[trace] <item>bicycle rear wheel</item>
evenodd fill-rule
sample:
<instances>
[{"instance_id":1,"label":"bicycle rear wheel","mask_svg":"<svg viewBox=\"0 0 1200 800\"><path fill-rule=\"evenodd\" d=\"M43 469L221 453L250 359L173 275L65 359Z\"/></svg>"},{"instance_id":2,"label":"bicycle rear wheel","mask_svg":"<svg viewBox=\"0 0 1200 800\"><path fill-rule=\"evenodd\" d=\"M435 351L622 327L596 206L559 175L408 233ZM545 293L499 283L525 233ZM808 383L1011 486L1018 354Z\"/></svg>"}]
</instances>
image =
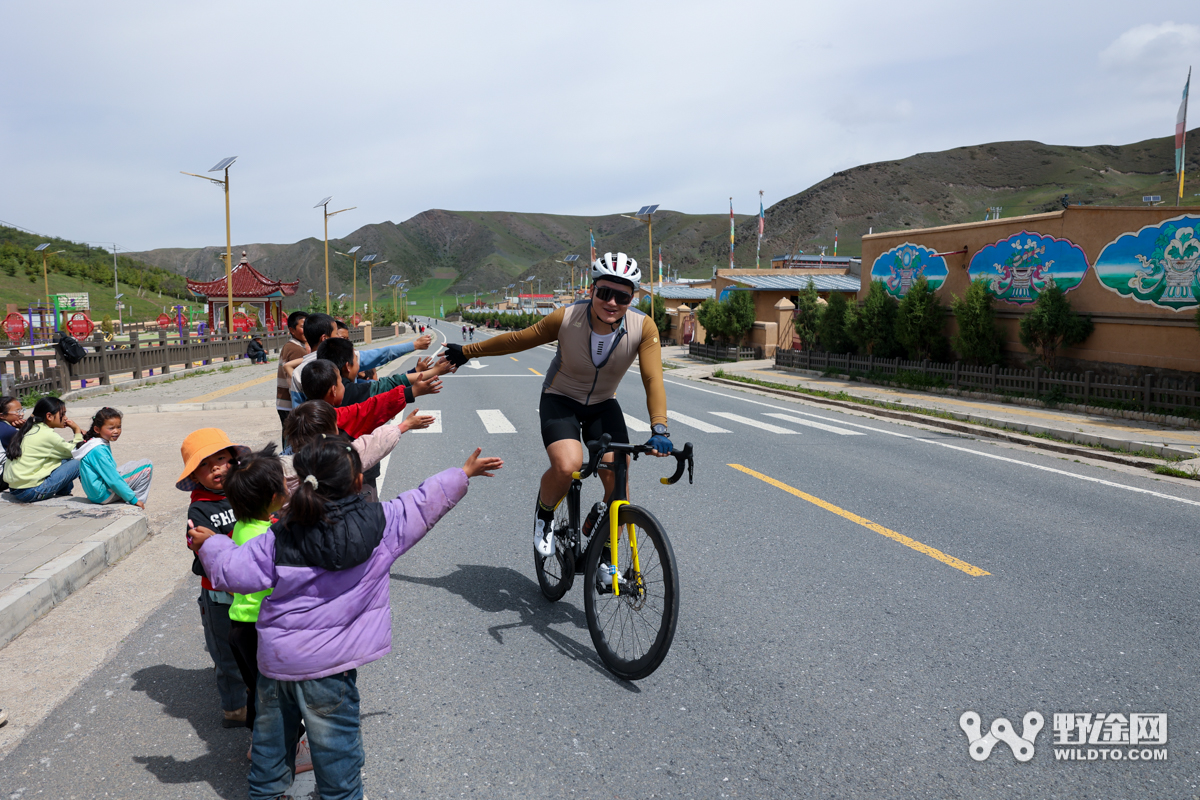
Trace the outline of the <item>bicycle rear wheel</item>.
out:
<instances>
[{"instance_id":1,"label":"bicycle rear wheel","mask_svg":"<svg viewBox=\"0 0 1200 800\"><path fill-rule=\"evenodd\" d=\"M612 673L625 680L639 680L651 674L661 665L672 643L678 616L678 573L672 548L662 527L650 512L638 507L627 505L620 508L617 562L619 570L619 596L602 583L601 561L607 566L609 537L607 514L597 525L585 558L585 612L592 639L600 658ZM635 571L630 544L629 525L635 530L640 569Z\"/></svg>"},{"instance_id":2,"label":"bicycle rear wheel","mask_svg":"<svg viewBox=\"0 0 1200 800\"><path fill-rule=\"evenodd\" d=\"M543 594L549 601L554 602L560 599L571 589L574 579L575 562L574 553L574 541L571 518L571 507L578 504L578 498L569 494L557 507L553 523L554 537L554 553L544 557L534 549L533 553L535 568L540 588ZM578 512L573 516L578 520Z\"/></svg>"}]
</instances>

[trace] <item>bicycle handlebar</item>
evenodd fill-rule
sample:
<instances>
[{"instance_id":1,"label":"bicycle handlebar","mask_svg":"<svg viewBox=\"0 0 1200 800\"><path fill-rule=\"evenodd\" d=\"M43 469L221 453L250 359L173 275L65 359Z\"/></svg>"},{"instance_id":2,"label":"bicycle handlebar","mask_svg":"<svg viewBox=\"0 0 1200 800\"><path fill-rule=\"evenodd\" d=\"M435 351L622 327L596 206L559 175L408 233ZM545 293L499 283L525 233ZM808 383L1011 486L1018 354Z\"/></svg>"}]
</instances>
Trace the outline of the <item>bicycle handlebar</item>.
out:
<instances>
[{"instance_id":1,"label":"bicycle handlebar","mask_svg":"<svg viewBox=\"0 0 1200 800\"><path fill-rule=\"evenodd\" d=\"M589 452L589 459L583 470L577 474L579 479L584 479L596 473L599 468L603 455L609 452L630 453L635 461L640 455L651 453L653 449L645 444L632 444L612 443L610 434L604 433L600 439L587 442L586 446ZM682 476L685 465L688 471L689 484L693 483L694 465L692 444L688 441L684 447L669 454L677 459L677 467L672 477L659 479L665 485L670 485L679 481Z\"/></svg>"}]
</instances>

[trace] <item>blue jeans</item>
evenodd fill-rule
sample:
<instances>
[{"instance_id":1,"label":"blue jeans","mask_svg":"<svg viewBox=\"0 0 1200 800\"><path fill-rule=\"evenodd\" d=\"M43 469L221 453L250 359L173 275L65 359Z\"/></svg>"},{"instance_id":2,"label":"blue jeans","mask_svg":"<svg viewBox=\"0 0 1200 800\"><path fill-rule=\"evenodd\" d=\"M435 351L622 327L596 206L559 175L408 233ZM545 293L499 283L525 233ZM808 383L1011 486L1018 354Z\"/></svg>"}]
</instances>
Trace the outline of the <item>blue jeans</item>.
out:
<instances>
[{"instance_id":1,"label":"blue jeans","mask_svg":"<svg viewBox=\"0 0 1200 800\"><path fill-rule=\"evenodd\" d=\"M318 679L294 682L276 680L260 674L258 678L249 785L250 800L273 800L286 791L292 783L299 723L302 718L306 727L317 787L322 800L360 800L363 795L361 773L364 757L360 725L360 699L356 684L357 669Z\"/></svg>"},{"instance_id":2,"label":"blue jeans","mask_svg":"<svg viewBox=\"0 0 1200 800\"><path fill-rule=\"evenodd\" d=\"M68 496L72 494L74 481L78 477L80 462L74 459L69 459L64 461L44 479L42 483L36 486L24 489L9 489L15 500L26 503L41 501L54 496Z\"/></svg>"}]
</instances>

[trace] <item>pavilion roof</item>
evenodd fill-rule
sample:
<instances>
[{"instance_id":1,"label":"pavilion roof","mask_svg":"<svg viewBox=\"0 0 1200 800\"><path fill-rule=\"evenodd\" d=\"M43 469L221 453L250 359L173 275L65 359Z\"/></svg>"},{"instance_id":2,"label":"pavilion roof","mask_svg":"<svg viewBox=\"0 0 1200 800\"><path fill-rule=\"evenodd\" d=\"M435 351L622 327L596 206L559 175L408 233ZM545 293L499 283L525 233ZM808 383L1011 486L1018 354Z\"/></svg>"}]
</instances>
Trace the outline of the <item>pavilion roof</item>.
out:
<instances>
[{"instance_id":1,"label":"pavilion roof","mask_svg":"<svg viewBox=\"0 0 1200 800\"><path fill-rule=\"evenodd\" d=\"M290 296L296 293L300 281L284 282L273 280L254 269L243 251L241 261L232 269L232 280L233 296L242 298L255 297ZM222 298L228 296L226 278L223 276L216 280L207 282L187 280L188 291L209 298Z\"/></svg>"}]
</instances>

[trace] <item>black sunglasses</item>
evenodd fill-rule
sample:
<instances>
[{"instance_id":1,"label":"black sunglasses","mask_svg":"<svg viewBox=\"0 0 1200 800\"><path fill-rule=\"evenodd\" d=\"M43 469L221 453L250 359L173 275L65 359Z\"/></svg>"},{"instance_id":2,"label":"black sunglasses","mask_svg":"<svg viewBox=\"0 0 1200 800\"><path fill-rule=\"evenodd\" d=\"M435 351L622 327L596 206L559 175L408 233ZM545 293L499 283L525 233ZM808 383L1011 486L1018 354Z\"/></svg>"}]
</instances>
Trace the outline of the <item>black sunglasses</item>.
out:
<instances>
[{"instance_id":1,"label":"black sunglasses","mask_svg":"<svg viewBox=\"0 0 1200 800\"><path fill-rule=\"evenodd\" d=\"M629 305L632 299L632 294L611 287L603 286L596 287L595 296L602 301L614 300L618 305L624 306Z\"/></svg>"}]
</instances>

